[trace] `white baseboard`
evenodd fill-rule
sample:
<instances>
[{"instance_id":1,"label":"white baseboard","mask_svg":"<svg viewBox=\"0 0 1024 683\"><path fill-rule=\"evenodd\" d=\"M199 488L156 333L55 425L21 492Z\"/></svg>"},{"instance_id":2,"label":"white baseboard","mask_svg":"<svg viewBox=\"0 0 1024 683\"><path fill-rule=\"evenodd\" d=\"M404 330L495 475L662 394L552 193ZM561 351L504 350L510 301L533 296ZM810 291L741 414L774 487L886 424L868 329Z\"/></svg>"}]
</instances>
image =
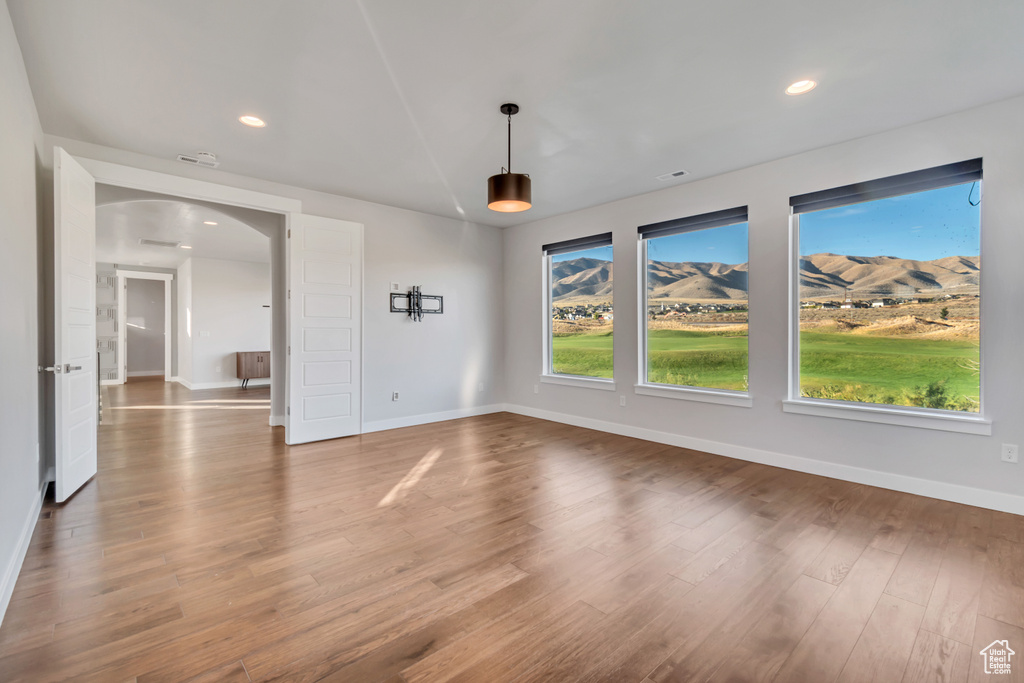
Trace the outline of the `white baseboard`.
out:
<instances>
[{"instance_id":1,"label":"white baseboard","mask_svg":"<svg viewBox=\"0 0 1024 683\"><path fill-rule=\"evenodd\" d=\"M382 420L364 422L362 426L362 432L366 433L419 425L449 420L482 415L505 411L507 407L503 404L492 404L461 409Z\"/></svg>"},{"instance_id":2,"label":"white baseboard","mask_svg":"<svg viewBox=\"0 0 1024 683\"><path fill-rule=\"evenodd\" d=\"M274 415L272 414L269 419L269 426L285 426L285 417L281 415Z\"/></svg>"},{"instance_id":3,"label":"white baseboard","mask_svg":"<svg viewBox=\"0 0 1024 683\"><path fill-rule=\"evenodd\" d=\"M103 379L99 381L101 386L110 386L122 384L121 380L117 379Z\"/></svg>"},{"instance_id":4,"label":"white baseboard","mask_svg":"<svg viewBox=\"0 0 1024 683\"><path fill-rule=\"evenodd\" d=\"M0 583L0 625L2 625L3 618L9 605L14 589L18 577L30 544L34 529L41 510L47 486L50 481L45 481L41 484L39 495L34 498L24 522L13 556L9 559Z\"/></svg>"},{"instance_id":5,"label":"white baseboard","mask_svg":"<svg viewBox=\"0 0 1024 683\"><path fill-rule=\"evenodd\" d=\"M156 371L137 371L127 372L127 377L140 377L161 376L165 375L163 370L158 370Z\"/></svg>"},{"instance_id":6,"label":"white baseboard","mask_svg":"<svg viewBox=\"0 0 1024 683\"><path fill-rule=\"evenodd\" d=\"M780 453L680 435L517 405L505 404L504 410L514 413L614 434L656 442L807 473L989 509L1024 515L1024 496L990 491L946 482L924 479Z\"/></svg>"},{"instance_id":7,"label":"white baseboard","mask_svg":"<svg viewBox=\"0 0 1024 683\"><path fill-rule=\"evenodd\" d=\"M180 384L186 388L191 389L192 387L191 383L187 380L181 377L175 376L170 378L170 381L176 382Z\"/></svg>"}]
</instances>

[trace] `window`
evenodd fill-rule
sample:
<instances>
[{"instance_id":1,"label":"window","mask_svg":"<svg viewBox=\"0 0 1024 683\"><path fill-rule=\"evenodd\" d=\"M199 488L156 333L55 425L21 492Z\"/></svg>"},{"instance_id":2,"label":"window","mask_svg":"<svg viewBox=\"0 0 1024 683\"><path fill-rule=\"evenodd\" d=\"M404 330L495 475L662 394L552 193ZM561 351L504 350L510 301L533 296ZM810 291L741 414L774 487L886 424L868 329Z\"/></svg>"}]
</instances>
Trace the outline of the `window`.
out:
<instances>
[{"instance_id":1,"label":"window","mask_svg":"<svg viewBox=\"0 0 1024 683\"><path fill-rule=\"evenodd\" d=\"M640 227L645 320L641 325L642 384L747 392L748 364L748 257L747 210L746 206Z\"/></svg>"},{"instance_id":2,"label":"window","mask_svg":"<svg viewBox=\"0 0 1024 683\"><path fill-rule=\"evenodd\" d=\"M798 271L799 313L796 334L798 365L793 386L801 398L966 413L980 413L980 200L982 172L981 159L949 165L791 198L799 266Z\"/></svg>"},{"instance_id":3,"label":"window","mask_svg":"<svg viewBox=\"0 0 1024 683\"><path fill-rule=\"evenodd\" d=\"M611 379L613 375L613 271L612 234L607 233L590 237L544 245L547 277L547 308L549 312L547 338L547 374L589 378Z\"/></svg>"}]
</instances>

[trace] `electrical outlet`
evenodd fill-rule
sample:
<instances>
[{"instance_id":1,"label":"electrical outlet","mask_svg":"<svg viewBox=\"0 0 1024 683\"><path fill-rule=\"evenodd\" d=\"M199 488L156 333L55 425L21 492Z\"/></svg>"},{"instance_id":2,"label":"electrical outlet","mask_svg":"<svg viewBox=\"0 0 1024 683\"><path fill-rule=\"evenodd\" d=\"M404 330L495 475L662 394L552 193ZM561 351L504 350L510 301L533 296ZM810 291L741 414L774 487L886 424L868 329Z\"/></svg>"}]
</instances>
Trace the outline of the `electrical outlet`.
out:
<instances>
[{"instance_id":1,"label":"electrical outlet","mask_svg":"<svg viewBox=\"0 0 1024 683\"><path fill-rule=\"evenodd\" d=\"M41 458L41 452L39 443L37 441L36 448L36 461L37 465L40 462Z\"/></svg>"},{"instance_id":2,"label":"electrical outlet","mask_svg":"<svg viewBox=\"0 0 1024 683\"><path fill-rule=\"evenodd\" d=\"M623 407L627 406L626 405L626 396L622 395L619 399L619 405Z\"/></svg>"},{"instance_id":3,"label":"electrical outlet","mask_svg":"<svg viewBox=\"0 0 1024 683\"><path fill-rule=\"evenodd\" d=\"M216 366L215 367L215 372L219 374L222 372L222 366L218 365Z\"/></svg>"},{"instance_id":4,"label":"electrical outlet","mask_svg":"<svg viewBox=\"0 0 1024 683\"><path fill-rule=\"evenodd\" d=\"M393 292L401 292L400 283L396 282L390 282L390 291Z\"/></svg>"},{"instance_id":5,"label":"electrical outlet","mask_svg":"<svg viewBox=\"0 0 1024 683\"><path fill-rule=\"evenodd\" d=\"M398 401L399 399L399 392L395 390L392 394L392 401Z\"/></svg>"},{"instance_id":6,"label":"electrical outlet","mask_svg":"<svg viewBox=\"0 0 1024 683\"><path fill-rule=\"evenodd\" d=\"M1016 444L1007 444L1003 443L1001 449L1001 457L1002 461L1010 463L1019 463L1019 446Z\"/></svg>"},{"instance_id":7,"label":"electrical outlet","mask_svg":"<svg viewBox=\"0 0 1024 683\"><path fill-rule=\"evenodd\" d=\"M478 383L478 391L479 393L483 393L485 391L485 387L483 382Z\"/></svg>"},{"instance_id":8,"label":"electrical outlet","mask_svg":"<svg viewBox=\"0 0 1024 683\"><path fill-rule=\"evenodd\" d=\"M210 331L200 331L198 335L202 338L209 338L211 335Z\"/></svg>"},{"instance_id":9,"label":"electrical outlet","mask_svg":"<svg viewBox=\"0 0 1024 683\"><path fill-rule=\"evenodd\" d=\"M539 394L539 385L535 384L533 387L533 393L535 394Z\"/></svg>"}]
</instances>

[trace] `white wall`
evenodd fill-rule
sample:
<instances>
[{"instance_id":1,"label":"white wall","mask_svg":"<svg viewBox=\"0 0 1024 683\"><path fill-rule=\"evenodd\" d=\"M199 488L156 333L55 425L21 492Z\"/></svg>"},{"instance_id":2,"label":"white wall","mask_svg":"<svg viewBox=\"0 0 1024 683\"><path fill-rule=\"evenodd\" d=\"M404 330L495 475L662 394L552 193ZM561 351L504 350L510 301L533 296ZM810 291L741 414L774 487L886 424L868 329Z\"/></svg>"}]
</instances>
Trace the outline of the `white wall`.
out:
<instances>
[{"instance_id":1,"label":"white wall","mask_svg":"<svg viewBox=\"0 0 1024 683\"><path fill-rule=\"evenodd\" d=\"M193 376L192 343L193 328L192 321L192 259L188 259L178 268L176 277L177 293L177 306L175 316L177 320L177 345L176 354L177 368L175 377L187 386L191 385Z\"/></svg>"},{"instance_id":2,"label":"white wall","mask_svg":"<svg viewBox=\"0 0 1024 683\"><path fill-rule=\"evenodd\" d=\"M0 621L8 604L41 503L41 487L45 480L44 464L37 457L41 439L39 402L47 376L37 373L37 365L43 362L40 331L44 306L39 278L44 269L40 242L46 228L41 203L48 193L41 173L42 132L6 4L0 3L0 180L0 225L3 231L3 247L0 251L0 384L0 568Z\"/></svg>"},{"instance_id":3,"label":"white wall","mask_svg":"<svg viewBox=\"0 0 1024 683\"><path fill-rule=\"evenodd\" d=\"M701 448L709 451L1014 510L1024 514L1024 466L1000 462L1000 443L1024 444L1024 355L1019 352L1024 334L1022 256L1024 252L1024 97L1000 103L719 176L510 229L504 234L507 401L520 411ZM783 413L781 402L787 395L789 196L978 157L984 157L984 197L982 205L982 358L985 365L984 408L995 424L989 437ZM740 205L749 205L750 301L750 390L755 406L744 408L636 395L638 339L631 321L637 320L637 226ZM543 316L541 244L608 231L614 232L615 281L615 392L539 383ZM619 396L626 396L626 407L619 407Z\"/></svg>"},{"instance_id":4,"label":"white wall","mask_svg":"<svg viewBox=\"0 0 1024 683\"><path fill-rule=\"evenodd\" d=\"M164 281L128 278L126 282L126 368L128 377L160 375L164 373L165 330Z\"/></svg>"},{"instance_id":5,"label":"white wall","mask_svg":"<svg viewBox=\"0 0 1024 683\"><path fill-rule=\"evenodd\" d=\"M489 410L504 400L502 270L502 232L498 229L208 169L189 167L180 163L53 136L45 136L46 149L59 144L71 154L301 200L303 213L357 222L365 225L364 280L364 428L370 430ZM445 295L445 313L414 324L401 315L389 313L388 285L392 282L422 285L425 293ZM392 403L391 392L398 389L402 399Z\"/></svg>"},{"instance_id":6,"label":"white wall","mask_svg":"<svg viewBox=\"0 0 1024 683\"><path fill-rule=\"evenodd\" d=\"M271 347L271 308L271 288L270 264L199 258L191 258L192 343L192 388L210 388L214 386L237 386L235 353L239 351L269 351ZM254 381L249 384L269 384L268 380Z\"/></svg>"}]
</instances>

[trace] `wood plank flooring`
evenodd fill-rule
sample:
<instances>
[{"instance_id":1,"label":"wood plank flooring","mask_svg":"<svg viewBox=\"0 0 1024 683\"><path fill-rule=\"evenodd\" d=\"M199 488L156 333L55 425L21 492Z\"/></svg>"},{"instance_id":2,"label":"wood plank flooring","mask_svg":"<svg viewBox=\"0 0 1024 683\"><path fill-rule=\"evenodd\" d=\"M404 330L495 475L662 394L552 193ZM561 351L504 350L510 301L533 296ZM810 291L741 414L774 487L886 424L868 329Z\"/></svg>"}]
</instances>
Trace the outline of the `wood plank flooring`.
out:
<instances>
[{"instance_id":1,"label":"wood plank flooring","mask_svg":"<svg viewBox=\"0 0 1024 683\"><path fill-rule=\"evenodd\" d=\"M487 682L600 681L657 683L706 681L887 682L986 680L979 649L1005 638L1024 660L1024 518L883 490L503 413L295 447L284 445L281 430L268 427L268 389L188 391L175 384L141 382L109 388L100 435L100 474L64 506L45 505L0 633L0 681L182 682L187 681ZM1024 662L1013 662L1013 674L999 680L1024 681Z\"/></svg>"}]
</instances>

